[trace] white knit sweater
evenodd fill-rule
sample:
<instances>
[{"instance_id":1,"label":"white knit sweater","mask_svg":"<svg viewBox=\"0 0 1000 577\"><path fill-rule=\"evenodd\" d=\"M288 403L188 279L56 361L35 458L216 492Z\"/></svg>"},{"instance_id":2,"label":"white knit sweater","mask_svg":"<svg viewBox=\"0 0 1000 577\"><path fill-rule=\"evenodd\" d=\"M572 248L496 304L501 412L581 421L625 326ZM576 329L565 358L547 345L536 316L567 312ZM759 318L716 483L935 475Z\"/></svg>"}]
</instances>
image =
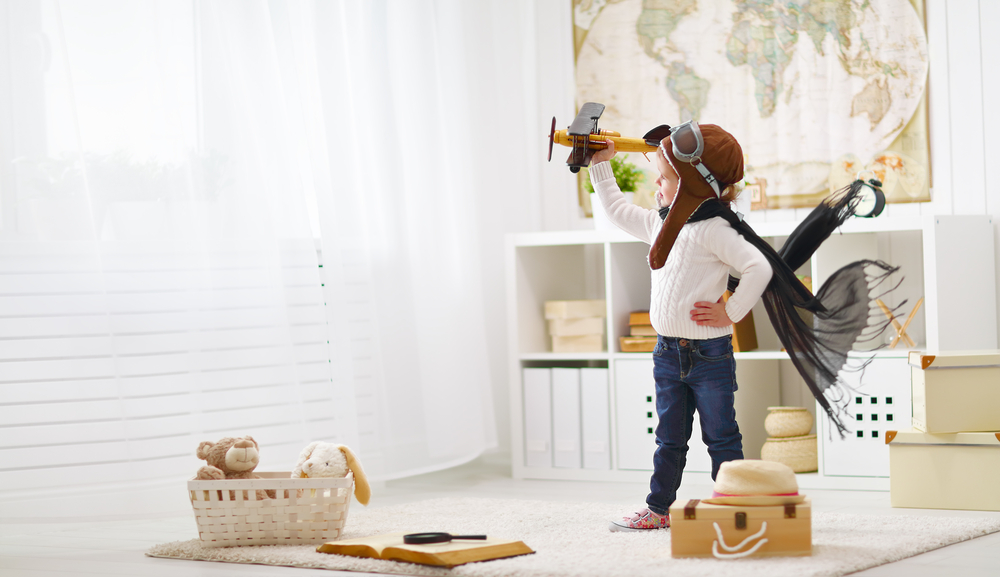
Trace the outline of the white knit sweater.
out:
<instances>
[{"instance_id":1,"label":"white knit sweater","mask_svg":"<svg viewBox=\"0 0 1000 577\"><path fill-rule=\"evenodd\" d=\"M720 216L708 220L684 224L664 266L657 270L651 270L651 291L650 316L653 327L659 335L697 339L709 339L731 334L732 327L701 326L692 320L690 312L698 301L715 302L724 294L731 268L739 272L740 284L724 306L729 318L736 322L745 316L760 297L772 277L772 269L762 253L749 243ZM601 162L590 167L590 178L610 221L626 232L651 245L657 236L663 223L657 210L647 209L628 203L616 183L609 162Z\"/></svg>"}]
</instances>

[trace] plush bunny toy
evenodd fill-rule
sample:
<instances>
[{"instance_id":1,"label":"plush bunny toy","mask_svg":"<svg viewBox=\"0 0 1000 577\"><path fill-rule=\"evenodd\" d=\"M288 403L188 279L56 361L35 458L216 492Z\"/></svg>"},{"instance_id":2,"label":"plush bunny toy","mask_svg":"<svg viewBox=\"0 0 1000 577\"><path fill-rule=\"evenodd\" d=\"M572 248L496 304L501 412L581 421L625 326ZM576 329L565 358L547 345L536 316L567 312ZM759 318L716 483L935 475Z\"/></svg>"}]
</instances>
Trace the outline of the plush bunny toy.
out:
<instances>
[{"instance_id":1,"label":"plush bunny toy","mask_svg":"<svg viewBox=\"0 0 1000 577\"><path fill-rule=\"evenodd\" d=\"M291 474L291 478L345 477L350 470L354 476L354 495L362 505L368 505L371 493L370 486L361 464L351 450L346 446L334 443L320 442L313 442L301 452L297 464Z\"/></svg>"}]
</instances>

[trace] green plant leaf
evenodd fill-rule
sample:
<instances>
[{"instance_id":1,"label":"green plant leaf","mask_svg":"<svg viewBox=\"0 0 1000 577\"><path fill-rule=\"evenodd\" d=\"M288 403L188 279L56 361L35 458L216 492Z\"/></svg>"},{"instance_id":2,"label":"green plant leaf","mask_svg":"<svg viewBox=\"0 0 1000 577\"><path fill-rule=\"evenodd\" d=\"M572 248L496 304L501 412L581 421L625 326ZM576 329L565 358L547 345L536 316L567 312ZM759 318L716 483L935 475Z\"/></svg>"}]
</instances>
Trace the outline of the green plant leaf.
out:
<instances>
[{"instance_id":1,"label":"green plant leaf","mask_svg":"<svg viewBox=\"0 0 1000 577\"><path fill-rule=\"evenodd\" d=\"M610 161L613 173L619 187L622 192L636 192L640 183L644 181L645 175L637 166L627 161L627 155L612 157ZM584 186L588 192L593 193L594 189L588 171L585 179Z\"/></svg>"}]
</instances>

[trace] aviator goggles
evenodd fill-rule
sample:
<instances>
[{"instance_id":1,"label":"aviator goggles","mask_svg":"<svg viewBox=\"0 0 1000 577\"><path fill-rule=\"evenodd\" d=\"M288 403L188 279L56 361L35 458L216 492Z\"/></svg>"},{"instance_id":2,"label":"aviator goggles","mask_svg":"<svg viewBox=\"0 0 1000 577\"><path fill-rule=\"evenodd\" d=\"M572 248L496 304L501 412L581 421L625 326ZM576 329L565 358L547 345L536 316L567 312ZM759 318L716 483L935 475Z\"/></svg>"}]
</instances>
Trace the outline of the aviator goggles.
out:
<instances>
[{"instance_id":1,"label":"aviator goggles","mask_svg":"<svg viewBox=\"0 0 1000 577\"><path fill-rule=\"evenodd\" d=\"M669 129L673 155L678 160L690 164L695 167L707 183L711 186L717 197L721 197L721 193L717 179L702 163L701 156L704 151L704 140L697 121L690 120L682 124ZM665 157L669 158L661 141L659 146Z\"/></svg>"}]
</instances>

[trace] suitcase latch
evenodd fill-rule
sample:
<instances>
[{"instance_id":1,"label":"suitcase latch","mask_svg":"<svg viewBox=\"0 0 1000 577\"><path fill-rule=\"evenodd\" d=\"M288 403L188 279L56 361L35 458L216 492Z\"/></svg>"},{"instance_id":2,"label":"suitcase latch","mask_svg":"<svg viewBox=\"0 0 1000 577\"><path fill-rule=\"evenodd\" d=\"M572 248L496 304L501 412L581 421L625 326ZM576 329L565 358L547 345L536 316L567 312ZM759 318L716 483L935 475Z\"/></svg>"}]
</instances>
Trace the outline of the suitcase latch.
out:
<instances>
[{"instance_id":1,"label":"suitcase latch","mask_svg":"<svg viewBox=\"0 0 1000 577\"><path fill-rule=\"evenodd\" d=\"M792 519L796 518L796 504L786 504L784 507L784 518L788 519Z\"/></svg>"},{"instance_id":2,"label":"suitcase latch","mask_svg":"<svg viewBox=\"0 0 1000 577\"><path fill-rule=\"evenodd\" d=\"M736 512L735 515L735 523L736 529L746 529L747 525L747 516L745 512Z\"/></svg>"},{"instance_id":3,"label":"suitcase latch","mask_svg":"<svg viewBox=\"0 0 1000 577\"><path fill-rule=\"evenodd\" d=\"M692 499L687 502L684 509L684 520L692 520L696 519L696 507L700 500L696 499Z\"/></svg>"}]
</instances>

